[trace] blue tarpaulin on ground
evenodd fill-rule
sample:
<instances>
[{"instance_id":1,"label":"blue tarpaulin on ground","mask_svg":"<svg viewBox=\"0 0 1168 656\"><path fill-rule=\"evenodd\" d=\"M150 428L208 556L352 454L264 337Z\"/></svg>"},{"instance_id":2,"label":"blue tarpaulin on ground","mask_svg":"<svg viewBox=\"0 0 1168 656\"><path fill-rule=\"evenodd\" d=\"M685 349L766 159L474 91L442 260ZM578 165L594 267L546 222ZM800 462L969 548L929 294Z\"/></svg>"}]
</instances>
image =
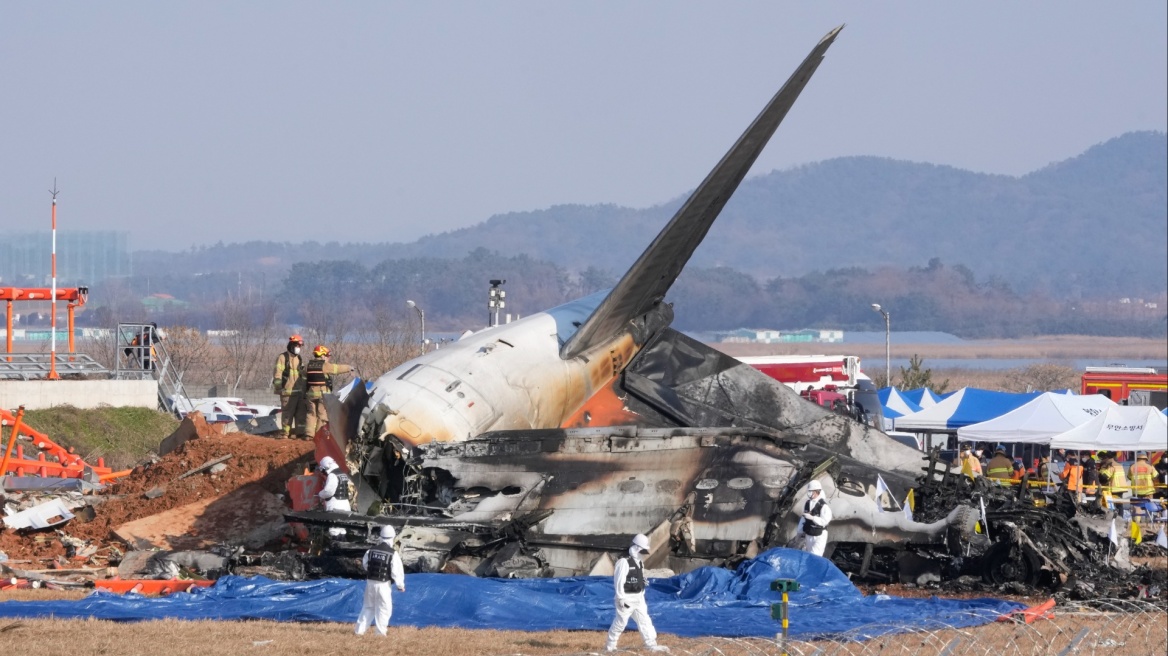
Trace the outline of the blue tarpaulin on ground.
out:
<instances>
[{"instance_id":1,"label":"blue tarpaulin on ground","mask_svg":"<svg viewBox=\"0 0 1168 656\"><path fill-rule=\"evenodd\" d=\"M741 565L735 571L710 566L666 579L653 579L646 593L651 615L659 632L684 636L773 637L779 626L770 616L770 605L780 600L779 593L769 591L772 580L790 577L799 581L802 589L790 595L791 635L801 636L852 633L864 626L863 636L893 631L972 626L987 623L1001 614L1022 607L1017 603L993 599L960 600L914 599L863 595L831 561L797 550L773 549ZM444 574L408 574L405 593L394 592L393 624L402 625L533 631L560 630L606 630L613 617L611 578L583 577L549 579L490 579ZM245 578L231 576L221 579L213 587L157 598L97 592L80 601L0 602L0 617L94 618L119 621L136 621L169 618L196 620L355 621L362 603L364 581L329 579L304 582L276 582L261 577Z\"/></svg>"}]
</instances>

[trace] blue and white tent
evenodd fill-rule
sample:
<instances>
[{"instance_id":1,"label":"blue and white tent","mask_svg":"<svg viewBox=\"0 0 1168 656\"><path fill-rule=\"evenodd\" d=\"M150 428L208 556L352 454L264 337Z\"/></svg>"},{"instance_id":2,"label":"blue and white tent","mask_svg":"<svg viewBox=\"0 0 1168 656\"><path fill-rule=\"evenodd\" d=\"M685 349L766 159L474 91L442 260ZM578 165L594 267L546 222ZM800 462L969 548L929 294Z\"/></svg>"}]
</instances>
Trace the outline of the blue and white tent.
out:
<instances>
[{"instance_id":1,"label":"blue and white tent","mask_svg":"<svg viewBox=\"0 0 1168 656\"><path fill-rule=\"evenodd\" d=\"M942 397L938 395L928 388L916 388L918 389L908 390L901 393L905 397L923 409L933 406L941 401Z\"/></svg>"},{"instance_id":2,"label":"blue and white tent","mask_svg":"<svg viewBox=\"0 0 1168 656\"><path fill-rule=\"evenodd\" d=\"M893 387L886 387L878 390L878 396L883 407L884 417L894 419L918 412L922 409L919 405L907 398L900 391Z\"/></svg>"},{"instance_id":3,"label":"blue and white tent","mask_svg":"<svg viewBox=\"0 0 1168 656\"><path fill-rule=\"evenodd\" d=\"M962 427L981 422L1003 415L1023 405L1039 396L1042 392L1024 393L999 392L972 388L962 388L933 406L924 408L919 412L896 419L897 430L928 432L952 432Z\"/></svg>"}]
</instances>

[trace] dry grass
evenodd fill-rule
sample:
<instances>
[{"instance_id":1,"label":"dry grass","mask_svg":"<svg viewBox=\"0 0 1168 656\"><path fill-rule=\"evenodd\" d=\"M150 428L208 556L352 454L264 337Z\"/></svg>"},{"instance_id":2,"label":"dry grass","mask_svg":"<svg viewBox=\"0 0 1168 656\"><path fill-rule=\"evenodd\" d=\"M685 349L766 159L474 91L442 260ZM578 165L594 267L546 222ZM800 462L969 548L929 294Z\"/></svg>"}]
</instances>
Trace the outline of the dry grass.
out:
<instances>
[{"instance_id":1,"label":"dry grass","mask_svg":"<svg viewBox=\"0 0 1168 656\"><path fill-rule=\"evenodd\" d=\"M44 655L108 654L154 656L214 656L246 653L361 656L390 654L440 656L591 654L601 651L605 635L598 631L557 631L537 633L391 626L388 641L375 635L353 636L351 625L334 623L220 622L167 620L135 623L119 623L96 620L0 620L0 653L33 653ZM1078 638L1079 653L1122 653L1126 656L1163 654L1168 615L1161 612L1109 614L1056 608L1055 618L1031 624L993 623L969 629L948 629L904 633L858 642L798 642L788 645L790 654L900 654L922 656L944 653L1013 654L1059 654ZM776 655L782 652L771 639L680 638L665 634L659 641L671 647L674 654ZM621 646L630 653L641 653L640 637L631 629L622 636Z\"/></svg>"}]
</instances>

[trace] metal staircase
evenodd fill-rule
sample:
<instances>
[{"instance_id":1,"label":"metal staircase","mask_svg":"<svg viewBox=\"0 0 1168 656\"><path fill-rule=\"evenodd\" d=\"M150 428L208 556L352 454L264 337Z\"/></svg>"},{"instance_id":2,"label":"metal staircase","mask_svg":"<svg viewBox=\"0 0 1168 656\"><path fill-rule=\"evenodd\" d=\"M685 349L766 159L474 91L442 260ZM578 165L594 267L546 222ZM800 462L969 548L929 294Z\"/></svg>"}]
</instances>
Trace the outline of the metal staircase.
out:
<instances>
[{"instance_id":1,"label":"metal staircase","mask_svg":"<svg viewBox=\"0 0 1168 656\"><path fill-rule=\"evenodd\" d=\"M119 323L115 334L115 361L114 378L122 380L137 380L154 379L158 381L158 399L160 408L180 418L194 408L182 382L182 372L176 371L165 345L164 333L153 323Z\"/></svg>"}]
</instances>

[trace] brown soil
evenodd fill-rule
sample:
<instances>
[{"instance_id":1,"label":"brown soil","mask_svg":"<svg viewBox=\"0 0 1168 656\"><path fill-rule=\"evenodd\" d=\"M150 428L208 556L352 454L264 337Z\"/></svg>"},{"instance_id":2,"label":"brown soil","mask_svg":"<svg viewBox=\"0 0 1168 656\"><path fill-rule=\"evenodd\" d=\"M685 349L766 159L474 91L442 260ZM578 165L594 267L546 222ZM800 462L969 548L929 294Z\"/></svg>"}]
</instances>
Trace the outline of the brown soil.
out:
<instances>
[{"instance_id":1,"label":"brown soil","mask_svg":"<svg viewBox=\"0 0 1168 656\"><path fill-rule=\"evenodd\" d=\"M307 441L274 439L243 434L232 434L225 436L211 436L190 440L154 464L137 468L94 499L95 518L87 523L75 519L61 528L65 534L104 546L113 539L112 531L121 524L203 499L216 497L254 482L270 492L283 495L285 481L304 467L311 458L314 443ZM65 554L65 549L52 531L24 536L5 529L0 535L0 548L13 560L41 560ZM178 480L179 476L205 463L230 454L234 457L226 461L227 469L219 474L200 473ZM156 499L146 499L145 492L156 487L165 488L165 493ZM24 564L24 568L37 569L41 564Z\"/></svg>"}]
</instances>

